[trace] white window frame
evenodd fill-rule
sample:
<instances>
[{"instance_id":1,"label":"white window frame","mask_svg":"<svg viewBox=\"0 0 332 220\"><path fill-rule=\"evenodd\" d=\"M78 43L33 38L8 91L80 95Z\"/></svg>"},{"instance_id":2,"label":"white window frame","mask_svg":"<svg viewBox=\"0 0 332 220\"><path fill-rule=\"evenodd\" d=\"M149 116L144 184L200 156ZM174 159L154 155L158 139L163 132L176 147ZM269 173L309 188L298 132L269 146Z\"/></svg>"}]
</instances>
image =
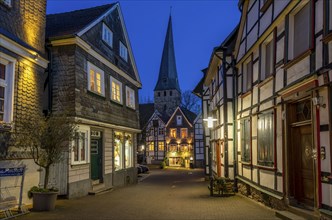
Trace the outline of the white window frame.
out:
<instances>
[{"instance_id":1,"label":"white window frame","mask_svg":"<svg viewBox=\"0 0 332 220\"><path fill-rule=\"evenodd\" d=\"M273 39L274 33L272 32L267 39L263 42L262 47L261 72L261 80L263 80L267 78L273 74L274 72L274 54L275 50L274 45L274 37ZM271 48L270 61L270 70L267 74L267 45L270 44L271 44Z\"/></svg>"},{"instance_id":2,"label":"white window frame","mask_svg":"<svg viewBox=\"0 0 332 220\"><path fill-rule=\"evenodd\" d=\"M13 115L14 95L14 87L15 71L16 59L9 56L5 54L0 52L0 63L4 65L5 65L5 80L0 80L0 86L5 87L4 102L4 114L3 121L7 123L12 123L13 121Z\"/></svg>"},{"instance_id":3,"label":"white window frame","mask_svg":"<svg viewBox=\"0 0 332 220\"><path fill-rule=\"evenodd\" d=\"M87 72L88 86L88 90L96 94L103 96L105 96L105 84L104 71L99 68L91 63L89 61L87 64ZM95 89L91 90L90 85L91 81L90 74L91 70L94 71L94 80L96 83L97 79L96 76L98 75L95 73L100 73L100 78L101 76L100 83L101 90L100 94L97 90L97 84L95 83L94 88Z\"/></svg>"},{"instance_id":4,"label":"white window frame","mask_svg":"<svg viewBox=\"0 0 332 220\"><path fill-rule=\"evenodd\" d=\"M102 31L102 40L111 47L113 48L113 33L108 26L104 23L103 22Z\"/></svg>"},{"instance_id":5,"label":"white window frame","mask_svg":"<svg viewBox=\"0 0 332 220\"><path fill-rule=\"evenodd\" d=\"M289 27L288 34L289 32L288 45L288 59L291 60L302 54L304 52L310 48L311 31L310 16L311 18L310 11L310 6L311 2L307 0L305 0L300 2L298 7L293 11L290 13L289 20ZM295 25L295 17L305 6L309 7L309 12L308 17L309 21L308 30L308 48L303 49L303 51L298 54L295 55L294 51L295 49Z\"/></svg>"},{"instance_id":6,"label":"white window frame","mask_svg":"<svg viewBox=\"0 0 332 220\"><path fill-rule=\"evenodd\" d=\"M126 87L126 106L131 108L134 109L135 109L135 91L127 86Z\"/></svg>"},{"instance_id":7,"label":"white window frame","mask_svg":"<svg viewBox=\"0 0 332 220\"><path fill-rule=\"evenodd\" d=\"M176 121L177 125L182 125L183 122L182 117L181 115L177 115L176 117Z\"/></svg>"},{"instance_id":8,"label":"white window frame","mask_svg":"<svg viewBox=\"0 0 332 220\"><path fill-rule=\"evenodd\" d=\"M122 83L118 80L114 79L116 78L110 77L110 84L111 96L111 100L118 103L122 104L123 103L122 92ZM119 93L120 99L121 100L114 99L113 96L114 91L113 90L113 81L114 83L119 85L119 89L120 95Z\"/></svg>"},{"instance_id":9,"label":"white window frame","mask_svg":"<svg viewBox=\"0 0 332 220\"><path fill-rule=\"evenodd\" d=\"M86 164L90 162L90 127L86 126L79 125L77 130L76 132L80 133L84 133L86 138L85 139L85 147L86 145L85 152L85 160L81 160L80 158L80 154L77 156L79 156L79 160L77 161L75 161L75 154L74 149L76 138L72 141L71 150L71 164L73 165Z\"/></svg>"},{"instance_id":10,"label":"white window frame","mask_svg":"<svg viewBox=\"0 0 332 220\"><path fill-rule=\"evenodd\" d=\"M120 57L122 57L127 63L128 61L128 50L126 46L120 41L119 42L119 51Z\"/></svg>"}]
</instances>

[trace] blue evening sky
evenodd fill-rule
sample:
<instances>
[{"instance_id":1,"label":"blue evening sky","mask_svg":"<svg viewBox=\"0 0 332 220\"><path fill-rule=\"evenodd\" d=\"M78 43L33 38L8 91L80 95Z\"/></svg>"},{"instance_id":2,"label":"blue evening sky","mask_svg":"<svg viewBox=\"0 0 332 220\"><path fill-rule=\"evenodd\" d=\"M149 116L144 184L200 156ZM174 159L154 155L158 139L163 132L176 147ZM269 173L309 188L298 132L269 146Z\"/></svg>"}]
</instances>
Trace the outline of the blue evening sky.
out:
<instances>
[{"instance_id":1,"label":"blue evening sky","mask_svg":"<svg viewBox=\"0 0 332 220\"><path fill-rule=\"evenodd\" d=\"M171 7L175 53L180 86L182 91L193 90L202 76L201 70L207 67L213 48L220 45L221 43L239 22L240 16L240 12L237 5L239 0L187 0L167 1L147 0L143 1L137 0L119 0L126 25L134 55L143 86L139 93L140 102L146 102L148 99L153 100L153 90L157 81L163 46ZM47 14L59 13L112 3L115 1L107 0L47 0Z\"/></svg>"}]
</instances>

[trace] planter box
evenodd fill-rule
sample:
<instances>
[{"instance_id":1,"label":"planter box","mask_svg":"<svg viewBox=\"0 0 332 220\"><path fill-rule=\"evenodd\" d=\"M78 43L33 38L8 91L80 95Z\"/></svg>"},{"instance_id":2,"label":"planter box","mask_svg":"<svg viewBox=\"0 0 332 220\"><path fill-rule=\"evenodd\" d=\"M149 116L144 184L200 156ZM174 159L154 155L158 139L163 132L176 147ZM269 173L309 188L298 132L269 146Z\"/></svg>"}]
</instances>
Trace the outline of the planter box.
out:
<instances>
[{"instance_id":1,"label":"planter box","mask_svg":"<svg viewBox=\"0 0 332 220\"><path fill-rule=\"evenodd\" d=\"M58 192L33 192L33 211L51 211L55 209L55 202L57 198Z\"/></svg>"}]
</instances>

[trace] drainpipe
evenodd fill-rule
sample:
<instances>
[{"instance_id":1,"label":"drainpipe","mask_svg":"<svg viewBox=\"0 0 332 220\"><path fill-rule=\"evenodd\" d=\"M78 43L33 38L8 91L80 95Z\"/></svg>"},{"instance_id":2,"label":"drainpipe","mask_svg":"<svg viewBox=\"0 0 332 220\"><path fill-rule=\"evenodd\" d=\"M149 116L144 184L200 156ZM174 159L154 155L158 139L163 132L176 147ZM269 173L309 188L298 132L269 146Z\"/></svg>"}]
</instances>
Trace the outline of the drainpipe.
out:
<instances>
[{"instance_id":1,"label":"drainpipe","mask_svg":"<svg viewBox=\"0 0 332 220\"><path fill-rule=\"evenodd\" d=\"M237 79L237 75L236 77L237 72L235 68L235 59L233 54L232 53L231 60L232 58L231 62L232 66L231 65L232 70L233 80L233 99L232 103L233 111L233 159L234 185L234 191L236 192L238 191L237 182L237 177L236 179L237 173L237 119L236 121L237 115L236 117L237 109L237 84L238 86Z\"/></svg>"},{"instance_id":2,"label":"drainpipe","mask_svg":"<svg viewBox=\"0 0 332 220\"><path fill-rule=\"evenodd\" d=\"M46 112L44 112L46 116L52 112L53 98L53 76L52 72L53 72L52 66L53 62L51 49L51 45L49 44L46 45L46 50L48 55L48 59L49 61L47 70L48 72L48 104ZM46 85L47 84L44 84L44 90Z\"/></svg>"},{"instance_id":3,"label":"drainpipe","mask_svg":"<svg viewBox=\"0 0 332 220\"><path fill-rule=\"evenodd\" d=\"M226 121L228 120L228 116L227 112L228 112L227 106L228 108L227 101L228 103L227 96L227 89L226 84L227 86L226 79L226 67L227 63L226 58L227 47L222 47L223 55L222 63L223 79L223 83L224 109L224 114L223 112L224 118L224 150L225 154L224 157L225 159L224 174L226 178L229 177L229 173L228 150L228 127Z\"/></svg>"}]
</instances>

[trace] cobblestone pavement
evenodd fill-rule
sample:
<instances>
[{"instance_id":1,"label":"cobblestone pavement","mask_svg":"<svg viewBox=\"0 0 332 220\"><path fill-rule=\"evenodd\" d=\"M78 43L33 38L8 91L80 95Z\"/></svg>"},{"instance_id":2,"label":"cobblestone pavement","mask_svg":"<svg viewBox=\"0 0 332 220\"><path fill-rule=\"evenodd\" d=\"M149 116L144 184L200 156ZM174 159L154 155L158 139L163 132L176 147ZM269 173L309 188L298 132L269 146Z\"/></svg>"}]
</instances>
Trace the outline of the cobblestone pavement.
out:
<instances>
[{"instance_id":1,"label":"cobblestone pavement","mask_svg":"<svg viewBox=\"0 0 332 220\"><path fill-rule=\"evenodd\" d=\"M63 200L57 200L56 211L48 212L33 212L16 218L20 220L72 219L73 220L94 219L98 220L109 219L149 219L153 220L164 219L244 219L279 219L274 216L274 211L245 197L238 195L227 197L210 197L208 187L207 189L208 182L204 180L204 176L203 171L199 169L191 170L167 168L163 170L157 169L152 169L148 175L141 181L137 185L133 185L116 189L111 192L96 196L87 196L79 199Z\"/></svg>"}]
</instances>

